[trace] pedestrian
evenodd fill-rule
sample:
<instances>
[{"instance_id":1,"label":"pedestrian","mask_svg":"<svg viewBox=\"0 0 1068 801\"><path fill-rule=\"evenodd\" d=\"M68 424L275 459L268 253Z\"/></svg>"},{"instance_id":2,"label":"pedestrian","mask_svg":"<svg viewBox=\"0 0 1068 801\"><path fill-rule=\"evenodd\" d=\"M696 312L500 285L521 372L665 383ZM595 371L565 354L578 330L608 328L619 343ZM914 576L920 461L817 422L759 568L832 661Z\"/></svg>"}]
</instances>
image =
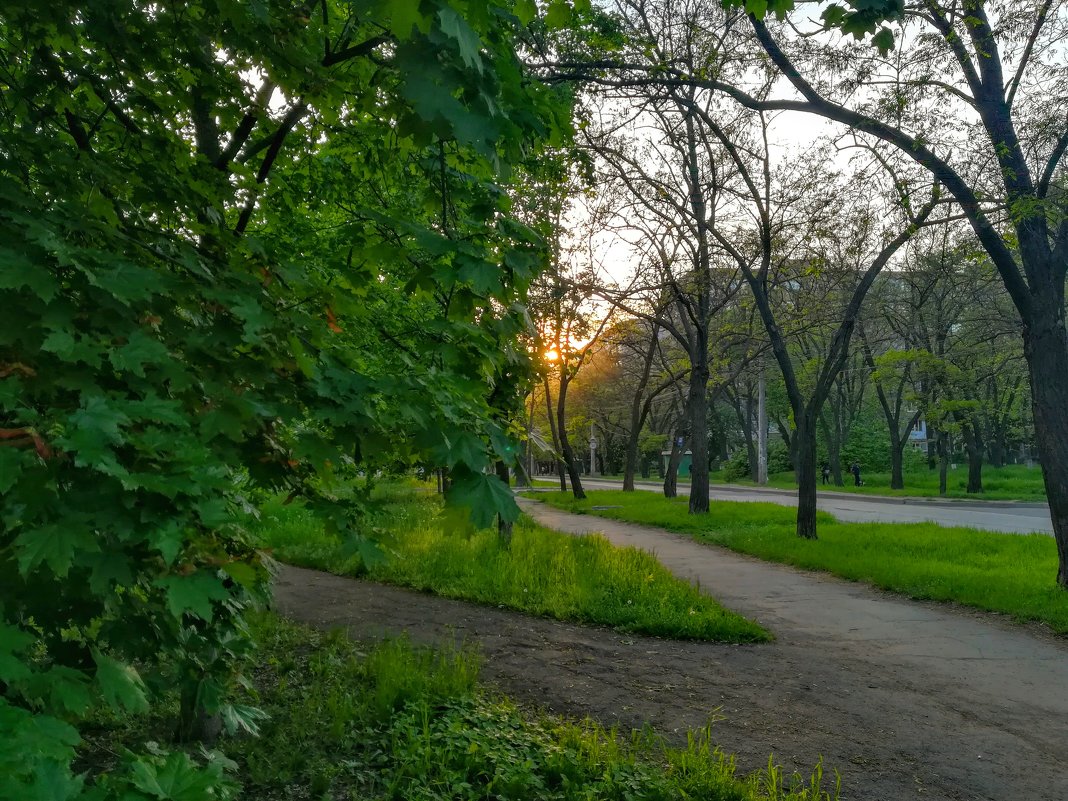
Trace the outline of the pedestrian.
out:
<instances>
[{"instance_id":1,"label":"pedestrian","mask_svg":"<svg viewBox=\"0 0 1068 801\"><path fill-rule=\"evenodd\" d=\"M822 467L822 484L829 484L830 468L828 464L824 463Z\"/></svg>"},{"instance_id":2,"label":"pedestrian","mask_svg":"<svg viewBox=\"0 0 1068 801\"><path fill-rule=\"evenodd\" d=\"M862 486L861 473L861 469L858 461L854 461L850 467L850 471L854 477L854 485L858 487Z\"/></svg>"}]
</instances>

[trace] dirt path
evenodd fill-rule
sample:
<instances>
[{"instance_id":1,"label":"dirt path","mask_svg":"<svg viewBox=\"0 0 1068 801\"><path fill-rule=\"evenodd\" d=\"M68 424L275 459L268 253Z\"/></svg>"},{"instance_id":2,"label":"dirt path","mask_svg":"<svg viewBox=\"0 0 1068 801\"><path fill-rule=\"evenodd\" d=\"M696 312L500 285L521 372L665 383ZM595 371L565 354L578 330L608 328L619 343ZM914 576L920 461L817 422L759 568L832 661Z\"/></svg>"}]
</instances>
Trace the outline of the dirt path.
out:
<instances>
[{"instance_id":1,"label":"dirt path","mask_svg":"<svg viewBox=\"0 0 1068 801\"><path fill-rule=\"evenodd\" d=\"M357 638L406 629L416 641L429 642L452 636L478 643L485 657L483 676L513 696L557 711L635 727L647 721L663 732L680 732L701 725L714 713L725 718L714 725L716 740L748 770L765 764L769 752L788 768L808 771L819 755L843 775L843 798L888 801L911 798L1052 801L1068 800L1068 773L1063 760L1068 741L1068 643L982 616L902 600L846 582L763 563L657 530L560 512L537 505L526 510L554 528L577 533L599 529L616 542L647 547L677 574L697 580L730 607L767 625L779 638L771 645L741 646L673 642L560 623L295 568L284 568L275 593L279 609L291 617L320 626L344 626Z\"/></svg>"}]
</instances>

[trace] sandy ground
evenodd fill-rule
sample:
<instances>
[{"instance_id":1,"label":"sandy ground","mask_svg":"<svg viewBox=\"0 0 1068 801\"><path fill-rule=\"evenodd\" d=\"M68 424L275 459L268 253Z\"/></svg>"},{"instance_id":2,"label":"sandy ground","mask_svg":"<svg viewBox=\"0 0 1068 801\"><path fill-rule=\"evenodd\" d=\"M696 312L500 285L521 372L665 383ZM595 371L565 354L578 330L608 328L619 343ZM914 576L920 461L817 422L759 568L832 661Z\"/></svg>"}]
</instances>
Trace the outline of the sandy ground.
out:
<instances>
[{"instance_id":1,"label":"sandy ground","mask_svg":"<svg viewBox=\"0 0 1068 801\"><path fill-rule=\"evenodd\" d=\"M780 765L807 773L821 754L828 772L836 768L842 774L843 800L956 799L1055 801L1068 800L1068 643L1033 628L1016 626L991 616L904 600L854 584L764 563L654 529L573 515L527 503L526 510L548 525L575 533L598 529L617 542L651 549L676 574L694 580L728 606L764 624L777 635L775 643L752 646L676 642L557 622L286 566L277 579L276 605L288 617L322 627L343 627L359 639L406 631L418 643L454 639L478 645L484 657L483 677L513 697L553 711L636 728L647 722L662 732L677 737L715 717L714 737L724 750L736 754L742 771L762 767L772 752Z\"/></svg>"}]
</instances>

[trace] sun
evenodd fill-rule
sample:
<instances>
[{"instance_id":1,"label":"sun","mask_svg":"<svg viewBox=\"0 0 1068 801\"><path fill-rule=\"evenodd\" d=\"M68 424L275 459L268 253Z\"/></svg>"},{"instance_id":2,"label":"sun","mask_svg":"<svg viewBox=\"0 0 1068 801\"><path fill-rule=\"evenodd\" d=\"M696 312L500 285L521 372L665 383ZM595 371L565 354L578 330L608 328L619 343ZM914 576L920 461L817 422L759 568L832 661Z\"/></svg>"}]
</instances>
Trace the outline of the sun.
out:
<instances>
[{"instance_id":1,"label":"sun","mask_svg":"<svg viewBox=\"0 0 1068 801\"><path fill-rule=\"evenodd\" d=\"M554 362L559 361L560 357L559 352L553 348L549 348L544 353L544 357L546 361L550 362Z\"/></svg>"}]
</instances>

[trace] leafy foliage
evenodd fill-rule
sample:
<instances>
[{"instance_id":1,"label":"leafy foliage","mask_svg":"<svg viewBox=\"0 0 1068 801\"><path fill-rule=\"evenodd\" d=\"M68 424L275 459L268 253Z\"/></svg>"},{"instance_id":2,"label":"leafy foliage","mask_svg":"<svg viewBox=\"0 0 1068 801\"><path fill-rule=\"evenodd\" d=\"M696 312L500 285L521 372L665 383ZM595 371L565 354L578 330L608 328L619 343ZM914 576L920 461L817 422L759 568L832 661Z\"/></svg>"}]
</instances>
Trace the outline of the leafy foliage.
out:
<instances>
[{"instance_id":1,"label":"leafy foliage","mask_svg":"<svg viewBox=\"0 0 1068 801\"><path fill-rule=\"evenodd\" d=\"M0 707L4 797L71 799L83 791L70 769L79 718L98 705L137 711L165 687L181 688L180 737L198 737L214 715L230 729L255 729L257 713L227 700L251 643L242 613L265 596L266 572L247 528L257 487L304 495L333 531L349 537L362 500L340 480L356 472L421 461L476 473L489 463L489 443L506 441L493 415L491 393L503 374L521 370L522 354L507 345L523 325L522 291L540 262L540 239L510 218L508 197L496 183L543 141L567 137L567 99L525 79L513 47L520 25L509 2L324 2L314 13L288 2L213 0L168 6L134 0L97 0L40 7L0 3L0 305L0 491ZM227 797L219 761L199 769L182 755L132 756L122 778L85 792L134 798ZM491 490L476 498L514 514L511 498Z\"/></svg>"}]
</instances>

